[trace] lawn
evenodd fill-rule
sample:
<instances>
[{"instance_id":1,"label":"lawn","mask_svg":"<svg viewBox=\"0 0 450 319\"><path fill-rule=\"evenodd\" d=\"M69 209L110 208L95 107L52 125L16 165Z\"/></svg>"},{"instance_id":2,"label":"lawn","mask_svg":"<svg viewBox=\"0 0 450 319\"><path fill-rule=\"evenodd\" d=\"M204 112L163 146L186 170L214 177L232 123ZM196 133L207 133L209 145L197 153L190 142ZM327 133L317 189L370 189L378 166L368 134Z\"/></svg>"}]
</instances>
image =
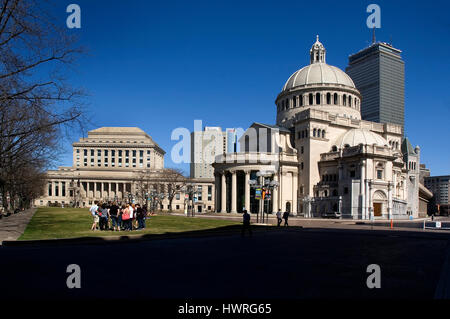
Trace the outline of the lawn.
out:
<instances>
[{"instance_id":1,"label":"lawn","mask_svg":"<svg viewBox=\"0 0 450 319\"><path fill-rule=\"evenodd\" d=\"M129 236L147 234L158 234L205 230L241 224L235 221L225 220L219 220L207 218L193 218L181 216L176 216L164 214L150 217L146 222L146 229L141 231L126 232L102 231L91 231L92 221L92 216L87 208L59 208L45 207L38 209L19 240L29 240L52 239L80 237L118 236L121 235Z\"/></svg>"}]
</instances>

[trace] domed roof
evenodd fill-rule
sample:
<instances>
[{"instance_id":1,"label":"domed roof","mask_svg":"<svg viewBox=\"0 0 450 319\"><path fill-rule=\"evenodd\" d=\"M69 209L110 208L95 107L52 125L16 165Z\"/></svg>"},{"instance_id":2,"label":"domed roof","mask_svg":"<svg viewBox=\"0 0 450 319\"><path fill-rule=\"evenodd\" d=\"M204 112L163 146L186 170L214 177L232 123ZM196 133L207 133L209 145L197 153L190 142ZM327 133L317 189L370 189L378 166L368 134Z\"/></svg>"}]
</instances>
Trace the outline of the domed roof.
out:
<instances>
[{"instance_id":1,"label":"domed roof","mask_svg":"<svg viewBox=\"0 0 450 319\"><path fill-rule=\"evenodd\" d=\"M310 49L310 65L306 66L292 74L284 86L282 91L285 91L296 87L314 84L320 84L343 85L348 87L355 88L355 85L350 77L343 71L336 67L326 64L326 50L322 43L319 40L319 36L317 35L316 41Z\"/></svg>"},{"instance_id":2,"label":"domed roof","mask_svg":"<svg viewBox=\"0 0 450 319\"><path fill-rule=\"evenodd\" d=\"M360 144L366 145L389 146L387 142L383 137L378 134L373 132L366 129L351 129L339 137L334 144L339 148L343 148L347 146L350 147L356 146Z\"/></svg>"},{"instance_id":3,"label":"domed roof","mask_svg":"<svg viewBox=\"0 0 450 319\"><path fill-rule=\"evenodd\" d=\"M291 89L297 87L312 84L322 84L343 85L348 87L355 88L355 85L351 78L344 72L338 68L334 66L329 65L325 63L313 63L297 71L293 74L291 76L283 87L283 91Z\"/></svg>"}]
</instances>

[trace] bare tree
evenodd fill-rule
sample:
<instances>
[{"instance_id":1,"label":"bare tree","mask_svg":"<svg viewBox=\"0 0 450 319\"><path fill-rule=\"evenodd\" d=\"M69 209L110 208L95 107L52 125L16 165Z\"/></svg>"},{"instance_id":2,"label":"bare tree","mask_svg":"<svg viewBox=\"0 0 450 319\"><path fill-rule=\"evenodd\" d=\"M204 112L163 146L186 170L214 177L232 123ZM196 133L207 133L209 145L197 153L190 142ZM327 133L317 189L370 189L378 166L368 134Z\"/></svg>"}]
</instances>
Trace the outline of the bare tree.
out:
<instances>
[{"instance_id":1,"label":"bare tree","mask_svg":"<svg viewBox=\"0 0 450 319\"><path fill-rule=\"evenodd\" d=\"M51 9L48 2L29 0L0 0L0 189L3 197L28 199L34 192L32 185L37 185L35 178L43 178L43 171L53 163L60 138L64 131L76 125L82 125L85 110L82 102L84 94L81 89L71 87L67 80L71 65L82 51L76 44L74 37L68 34L65 26L54 24L56 20L49 13ZM21 175L22 168L26 168L27 175ZM20 192L16 189L20 183ZM28 180L30 185L24 186Z\"/></svg>"},{"instance_id":2,"label":"bare tree","mask_svg":"<svg viewBox=\"0 0 450 319\"><path fill-rule=\"evenodd\" d=\"M173 168L167 168L162 171L162 182L166 185L167 189L167 196L169 203L169 211L172 211L172 204L173 200L177 193L181 193L181 190L186 183L186 178L183 174L182 170Z\"/></svg>"}]
</instances>

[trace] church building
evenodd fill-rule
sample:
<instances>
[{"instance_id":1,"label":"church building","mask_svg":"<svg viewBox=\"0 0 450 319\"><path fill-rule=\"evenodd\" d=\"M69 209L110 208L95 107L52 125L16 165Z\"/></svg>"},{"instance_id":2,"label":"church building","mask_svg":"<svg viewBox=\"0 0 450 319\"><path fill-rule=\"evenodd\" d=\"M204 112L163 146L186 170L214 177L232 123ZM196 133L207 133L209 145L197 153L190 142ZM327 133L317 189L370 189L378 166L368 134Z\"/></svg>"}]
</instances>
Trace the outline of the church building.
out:
<instances>
[{"instance_id":1,"label":"church building","mask_svg":"<svg viewBox=\"0 0 450 319\"><path fill-rule=\"evenodd\" d=\"M310 64L302 68L291 75L276 98L276 125L254 123L240 139L241 152L219 155L214 162L216 191L216 210L224 212L241 212L244 208L254 213L259 211L262 202L266 212L285 211L306 217L325 217L330 216L353 219L405 219L411 216L418 217L419 193L420 148L412 147L408 139L403 139L402 128L399 124L370 122L361 119L361 96L350 76L338 68L326 63L326 51L318 36L310 51ZM261 201L256 188L251 184L269 184L274 181L268 189L270 201Z\"/></svg>"}]
</instances>

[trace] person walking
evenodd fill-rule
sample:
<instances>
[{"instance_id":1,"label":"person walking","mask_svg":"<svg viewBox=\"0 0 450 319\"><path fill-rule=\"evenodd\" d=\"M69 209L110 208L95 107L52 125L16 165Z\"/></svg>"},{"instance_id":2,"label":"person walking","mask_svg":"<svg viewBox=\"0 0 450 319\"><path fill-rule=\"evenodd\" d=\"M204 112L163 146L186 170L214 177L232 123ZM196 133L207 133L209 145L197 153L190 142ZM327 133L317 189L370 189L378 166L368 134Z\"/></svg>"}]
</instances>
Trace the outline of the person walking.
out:
<instances>
[{"instance_id":1,"label":"person walking","mask_svg":"<svg viewBox=\"0 0 450 319\"><path fill-rule=\"evenodd\" d=\"M288 224L289 212L287 211L285 211L283 215L283 219L285 220L284 226L288 226Z\"/></svg>"},{"instance_id":2,"label":"person walking","mask_svg":"<svg viewBox=\"0 0 450 319\"><path fill-rule=\"evenodd\" d=\"M94 201L94 202L89 210L91 213L93 217L93 223L91 227L92 232L93 231L97 230L97 224L99 223L98 208L98 201Z\"/></svg>"},{"instance_id":3,"label":"person walking","mask_svg":"<svg viewBox=\"0 0 450 319\"><path fill-rule=\"evenodd\" d=\"M279 227L281 225L282 221L282 217L281 210L278 210L277 214L276 212L277 222L277 227Z\"/></svg>"},{"instance_id":4,"label":"person walking","mask_svg":"<svg viewBox=\"0 0 450 319\"><path fill-rule=\"evenodd\" d=\"M251 237L252 235L252 231L250 225L250 221L251 217L247 210L244 210L243 213L243 223L241 236L243 237L245 234L245 230L249 230L248 231Z\"/></svg>"}]
</instances>

